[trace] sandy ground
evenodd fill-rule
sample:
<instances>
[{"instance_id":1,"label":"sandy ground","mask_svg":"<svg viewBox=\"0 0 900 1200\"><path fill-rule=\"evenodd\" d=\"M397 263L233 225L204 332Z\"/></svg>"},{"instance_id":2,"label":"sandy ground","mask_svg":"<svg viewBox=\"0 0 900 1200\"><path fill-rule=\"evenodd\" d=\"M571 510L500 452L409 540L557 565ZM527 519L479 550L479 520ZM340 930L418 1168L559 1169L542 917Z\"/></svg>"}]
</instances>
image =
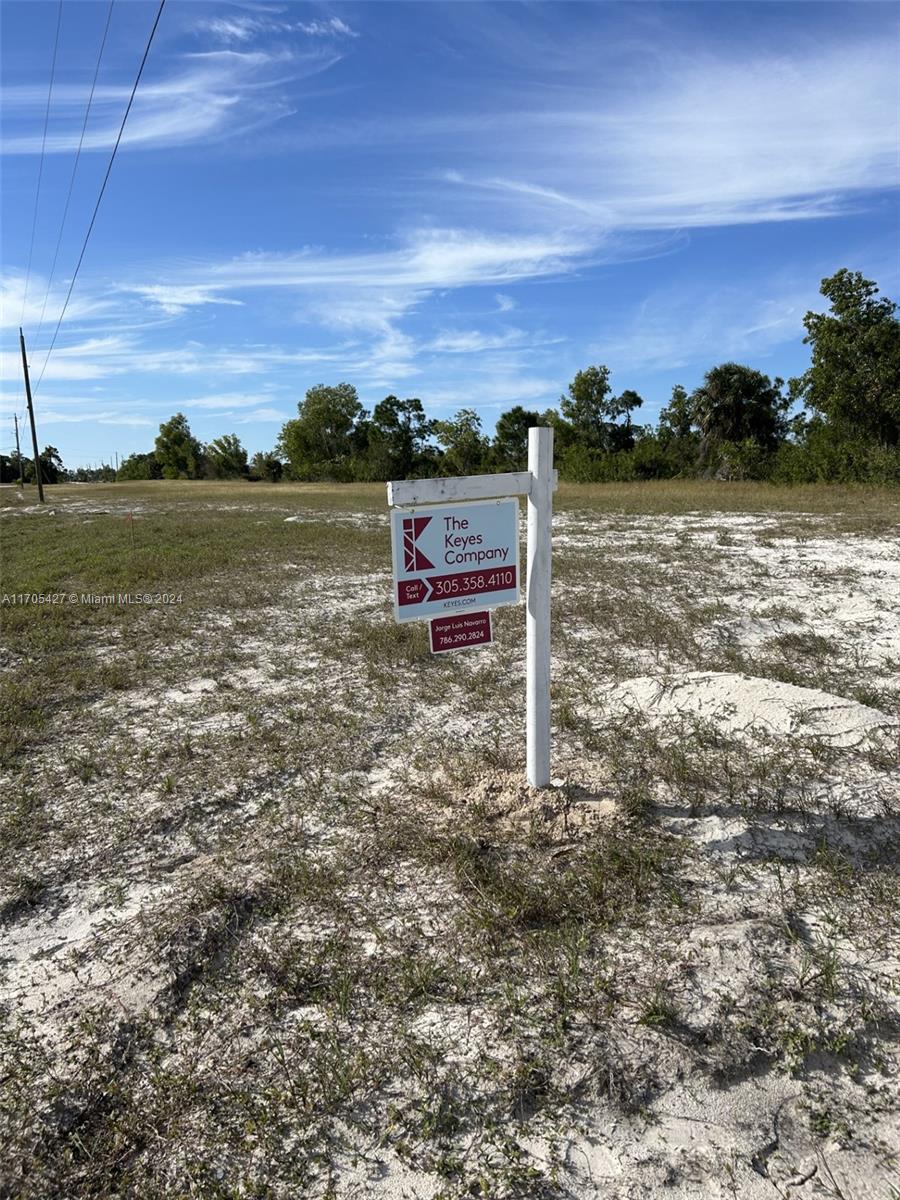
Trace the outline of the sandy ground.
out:
<instances>
[{"instance_id":1,"label":"sandy ground","mask_svg":"<svg viewBox=\"0 0 900 1200\"><path fill-rule=\"evenodd\" d=\"M160 682L90 697L60 721L8 788L40 787L50 798L39 843L27 841L4 882L0 998L6 1018L5 1083L28 1100L8 1103L12 1153L0 1178L2 1195L101 1194L88 1159L125 1163L102 1195L682 1197L886 1198L900 1194L898 947L900 548L895 537L831 532L826 518L741 513L631 518L564 511L555 518L554 787L536 794L521 782L523 683L521 610L503 613L495 646L436 667L416 649L373 650L388 625L386 570L321 579L290 563L252 628L236 610L200 613L175 645L159 635ZM628 901L603 925L568 917L552 944L504 909L501 894L392 833L412 824L448 846L462 829L515 867L532 862L550 896L580 889L578 864L622 831L673 851L643 903ZM274 1004L271 971L290 944L290 962L352 963L359 996L402 958L469 981L423 987L400 1009L399 984L358 1005L315 983ZM277 1070L296 1081L331 1037L336 1056L302 1105ZM304 897L272 900L286 850L304 853ZM282 1124L267 1133L247 1097L256 1093ZM113 626L92 652L111 660L123 651ZM352 1055L379 1068L338 1087ZM341 514L359 528L383 528L380 513ZM325 621L357 637L341 644L315 633ZM462 1103L444 1126L435 1097ZM314 872L332 872L334 892L316 892ZM102 508L78 502L66 514L83 521ZM312 512L278 518L298 524L323 518ZM613 850L601 870L615 878Z\"/></svg>"}]
</instances>

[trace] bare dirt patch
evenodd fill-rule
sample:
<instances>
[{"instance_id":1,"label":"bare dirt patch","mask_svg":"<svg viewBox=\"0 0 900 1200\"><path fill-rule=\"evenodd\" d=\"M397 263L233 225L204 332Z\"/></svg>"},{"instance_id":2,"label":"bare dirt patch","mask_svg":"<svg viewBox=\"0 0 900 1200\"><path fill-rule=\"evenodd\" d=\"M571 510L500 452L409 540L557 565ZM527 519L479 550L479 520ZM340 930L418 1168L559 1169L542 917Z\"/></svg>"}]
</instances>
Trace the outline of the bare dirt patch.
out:
<instances>
[{"instance_id":1,"label":"bare dirt patch","mask_svg":"<svg viewBox=\"0 0 900 1200\"><path fill-rule=\"evenodd\" d=\"M197 493L178 486L169 492L63 491L48 515L23 513L6 523L22 590L136 588L158 571L185 594L173 608L12 612L2 669L13 729L0 810L3 1195L530 1197L886 1196L897 1186L900 779L900 551L896 532L879 512L768 509L704 512L676 503L677 515L606 510L584 492L560 500L554 586L554 787L538 793L523 784L523 611L498 612L495 643L476 654L431 658L423 631L391 622L382 493L293 489ZM139 546L130 560L119 516L140 504ZM50 695L28 690L37 660L53 685Z\"/></svg>"}]
</instances>

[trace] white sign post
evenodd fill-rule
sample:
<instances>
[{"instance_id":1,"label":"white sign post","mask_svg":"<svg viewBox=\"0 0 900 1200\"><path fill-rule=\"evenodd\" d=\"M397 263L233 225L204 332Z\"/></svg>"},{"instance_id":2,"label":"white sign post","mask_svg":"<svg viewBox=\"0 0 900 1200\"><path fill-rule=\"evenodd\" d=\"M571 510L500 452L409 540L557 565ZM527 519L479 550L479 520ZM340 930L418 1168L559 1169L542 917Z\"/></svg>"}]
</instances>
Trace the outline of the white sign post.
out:
<instances>
[{"instance_id":1,"label":"white sign post","mask_svg":"<svg viewBox=\"0 0 900 1200\"><path fill-rule=\"evenodd\" d=\"M388 504L402 510L392 514L395 620L425 619L471 607L486 609L518 601L518 547L515 519L503 497L527 496L526 635L526 718L528 783L540 789L550 785L550 612L552 497L558 479L553 468L553 428L535 427L529 430L528 471L456 478L397 481L387 484Z\"/></svg>"},{"instance_id":2,"label":"white sign post","mask_svg":"<svg viewBox=\"0 0 900 1200\"><path fill-rule=\"evenodd\" d=\"M526 681L527 781L536 788L547 788L550 782L550 688L551 654L550 632L552 495L555 485L553 467L553 428L534 427L529 430L528 465L531 482L527 503Z\"/></svg>"}]
</instances>

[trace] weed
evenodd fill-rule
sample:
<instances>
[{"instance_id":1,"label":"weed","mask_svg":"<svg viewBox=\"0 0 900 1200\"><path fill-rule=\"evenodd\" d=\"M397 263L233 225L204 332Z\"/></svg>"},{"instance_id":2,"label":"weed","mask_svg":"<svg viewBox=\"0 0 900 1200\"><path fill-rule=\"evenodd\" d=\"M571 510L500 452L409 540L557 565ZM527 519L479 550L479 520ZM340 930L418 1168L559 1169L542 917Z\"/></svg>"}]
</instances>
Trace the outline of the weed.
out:
<instances>
[{"instance_id":1,"label":"weed","mask_svg":"<svg viewBox=\"0 0 900 1200\"><path fill-rule=\"evenodd\" d=\"M677 1020L677 1008L672 998L668 993L664 985L658 984L654 989L651 995L642 1005L638 1019L638 1024L654 1028L670 1026Z\"/></svg>"},{"instance_id":2,"label":"weed","mask_svg":"<svg viewBox=\"0 0 900 1200\"><path fill-rule=\"evenodd\" d=\"M790 656L807 657L815 659L829 658L840 654L840 646L834 639L810 632L787 632L777 636L769 642L775 650Z\"/></svg>"}]
</instances>

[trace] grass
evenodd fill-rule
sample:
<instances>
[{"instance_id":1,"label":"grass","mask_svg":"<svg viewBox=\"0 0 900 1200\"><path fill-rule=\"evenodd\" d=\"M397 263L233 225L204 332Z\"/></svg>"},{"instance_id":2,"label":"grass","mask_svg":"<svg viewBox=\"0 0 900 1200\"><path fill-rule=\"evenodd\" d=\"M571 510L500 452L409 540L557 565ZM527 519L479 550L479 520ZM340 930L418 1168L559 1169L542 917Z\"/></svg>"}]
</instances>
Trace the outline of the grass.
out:
<instances>
[{"instance_id":1,"label":"grass","mask_svg":"<svg viewBox=\"0 0 900 1200\"><path fill-rule=\"evenodd\" d=\"M821 516L838 516L850 527L883 531L900 522L900 497L896 488L823 484L788 486L751 482L732 482L723 487L718 481L674 480L649 483L562 484L557 495L557 508L595 510L626 515L682 515L690 513L763 513Z\"/></svg>"},{"instance_id":2,"label":"grass","mask_svg":"<svg viewBox=\"0 0 900 1200\"><path fill-rule=\"evenodd\" d=\"M395 626L389 608L389 542L382 486L196 484L65 486L48 489L48 513L0 513L6 593L180 592L180 604L3 606L4 789L0 794L0 917L5 939L0 1116L6 1136L0 1195L287 1197L368 1194L383 1173L424 1195L534 1198L571 1195L570 1167L554 1149L585 1123L592 1137L627 1113L629 1129L664 1117L666 1097L686 1071L700 1091L789 1070L802 1090L823 1057L832 1064L828 1094L809 1097L816 1129L842 1129L850 1087L887 1088L898 1016L888 982L897 927L895 741L835 747L802 728L793 738L730 734L708 715L660 722L606 708L618 681L636 676L726 670L813 683L899 711L893 660L839 615L851 564L885 624L897 607L877 575L878 554L892 555L898 499L887 491L683 483L559 488L554 610L554 768L564 783L541 797L522 786L523 609L495 613L495 646L477 654L431 658L422 625ZM833 559L802 561L824 539ZM19 508L11 489L0 489L0 508ZM747 1147L732 1170L753 1171Z\"/></svg>"}]
</instances>

